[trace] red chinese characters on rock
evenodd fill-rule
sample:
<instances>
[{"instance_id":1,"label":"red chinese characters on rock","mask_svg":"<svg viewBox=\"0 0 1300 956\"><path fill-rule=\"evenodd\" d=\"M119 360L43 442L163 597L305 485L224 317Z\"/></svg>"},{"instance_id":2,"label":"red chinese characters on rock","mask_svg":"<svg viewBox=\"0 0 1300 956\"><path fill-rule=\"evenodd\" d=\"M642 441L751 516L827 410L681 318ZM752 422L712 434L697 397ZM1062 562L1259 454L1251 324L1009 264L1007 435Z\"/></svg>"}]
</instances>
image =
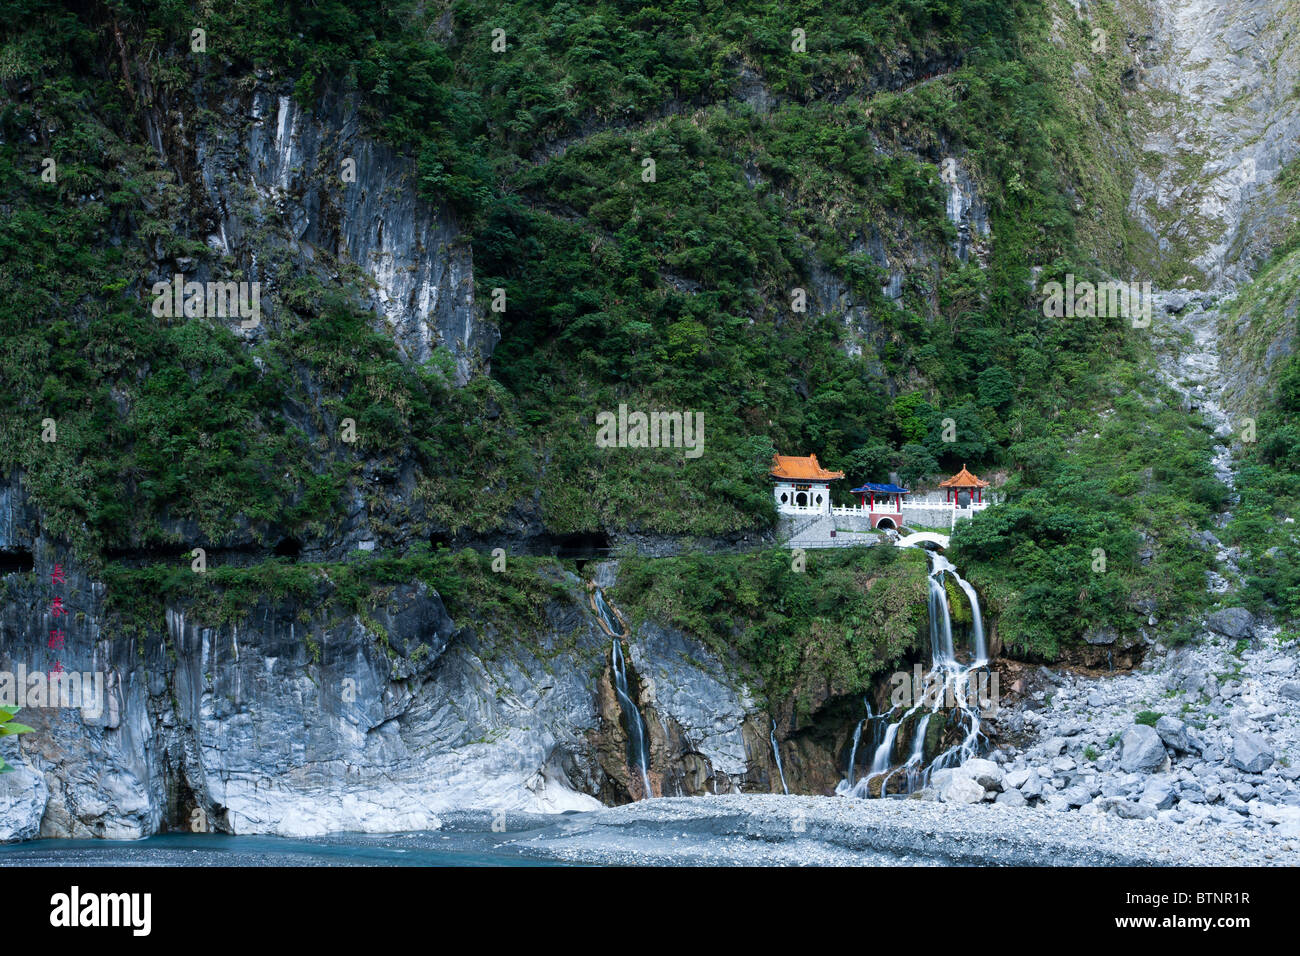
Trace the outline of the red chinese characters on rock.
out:
<instances>
[{"instance_id":1,"label":"red chinese characters on rock","mask_svg":"<svg viewBox=\"0 0 1300 956\"><path fill-rule=\"evenodd\" d=\"M64 605L62 595L56 594L51 601L50 612L56 626L50 630L47 646L51 651L60 651L64 649L66 640L66 632L58 626L58 619L69 614L68 610ZM52 587L66 583L66 577L61 563L55 563L50 574ZM51 673L60 674L64 672L64 668L60 660L56 658L51 669Z\"/></svg>"}]
</instances>

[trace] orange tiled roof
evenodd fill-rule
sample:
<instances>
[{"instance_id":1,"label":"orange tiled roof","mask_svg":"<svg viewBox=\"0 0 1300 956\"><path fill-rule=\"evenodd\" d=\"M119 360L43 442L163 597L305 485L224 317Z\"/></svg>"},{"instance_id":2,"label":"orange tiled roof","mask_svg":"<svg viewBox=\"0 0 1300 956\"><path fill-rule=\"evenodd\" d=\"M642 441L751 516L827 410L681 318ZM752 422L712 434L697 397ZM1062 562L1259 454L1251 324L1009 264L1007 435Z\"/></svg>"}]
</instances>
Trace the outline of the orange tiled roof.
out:
<instances>
[{"instance_id":1,"label":"orange tiled roof","mask_svg":"<svg viewBox=\"0 0 1300 956\"><path fill-rule=\"evenodd\" d=\"M826 470L819 465L816 455L806 457L774 455L773 466L771 473L776 478L796 480L818 480L825 481L845 478L844 472Z\"/></svg>"},{"instance_id":2,"label":"orange tiled roof","mask_svg":"<svg viewBox=\"0 0 1300 956\"><path fill-rule=\"evenodd\" d=\"M961 471L952 477L939 483L939 487L989 487L989 482L980 479L968 471L964 463Z\"/></svg>"}]
</instances>

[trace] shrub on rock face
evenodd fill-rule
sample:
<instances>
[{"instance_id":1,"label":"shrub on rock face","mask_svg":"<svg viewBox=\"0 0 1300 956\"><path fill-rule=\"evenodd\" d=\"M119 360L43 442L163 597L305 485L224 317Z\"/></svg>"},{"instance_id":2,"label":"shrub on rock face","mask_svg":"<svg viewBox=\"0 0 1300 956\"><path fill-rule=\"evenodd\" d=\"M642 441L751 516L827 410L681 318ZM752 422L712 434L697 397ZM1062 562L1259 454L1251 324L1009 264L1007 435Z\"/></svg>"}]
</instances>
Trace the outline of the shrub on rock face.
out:
<instances>
[{"instance_id":1,"label":"shrub on rock face","mask_svg":"<svg viewBox=\"0 0 1300 956\"><path fill-rule=\"evenodd\" d=\"M1154 727L1144 724L1134 724L1124 732L1120 742L1121 749L1120 766L1125 772L1152 772L1160 768L1168 758L1164 745Z\"/></svg>"},{"instance_id":2,"label":"shrub on rock face","mask_svg":"<svg viewBox=\"0 0 1300 956\"><path fill-rule=\"evenodd\" d=\"M32 732L33 728L13 720L20 708L15 707L0 707L0 736L6 736ZM6 772L13 769L0 757L0 772Z\"/></svg>"}]
</instances>

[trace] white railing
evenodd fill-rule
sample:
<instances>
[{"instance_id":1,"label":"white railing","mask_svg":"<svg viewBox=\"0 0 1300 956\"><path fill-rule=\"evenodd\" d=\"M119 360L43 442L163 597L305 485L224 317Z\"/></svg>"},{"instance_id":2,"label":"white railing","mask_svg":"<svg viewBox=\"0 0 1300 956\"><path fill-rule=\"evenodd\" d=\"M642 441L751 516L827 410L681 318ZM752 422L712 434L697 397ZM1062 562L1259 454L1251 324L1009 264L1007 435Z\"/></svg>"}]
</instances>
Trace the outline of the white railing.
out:
<instances>
[{"instance_id":1,"label":"white railing","mask_svg":"<svg viewBox=\"0 0 1300 956\"><path fill-rule=\"evenodd\" d=\"M880 508L873 509L869 507L859 506L836 506L831 510L836 514L850 516L868 515L871 513L886 513L886 509ZM892 510L887 513L894 513Z\"/></svg>"},{"instance_id":2,"label":"white railing","mask_svg":"<svg viewBox=\"0 0 1300 956\"><path fill-rule=\"evenodd\" d=\"M778 512L784 514L815 514L826 515L830 513L828 509L824 506L803 506L788 504L778 504Z\"/></svg>"},{"instance_id":3,"label":"white railing","mask_svg":"<svg viewBox=\"0 0 1300 956\"><path fill-rule=\"evenodd\" d=\"M901 506L901 512L892 506L879 505L875 507L858 505L844 506L832 506L829 510L824 506L800 506L789 504L778 504L778 512L782 514L797 515L820 515L865 516L871 514L893 514L906 513L910 510L925 510L946 509L958 512L980 511L995 503L991 500L973 501L965 505L958 505L955 500L944 501L941 496L933 499L905 500Z\"/></svg>"}]
</instances>

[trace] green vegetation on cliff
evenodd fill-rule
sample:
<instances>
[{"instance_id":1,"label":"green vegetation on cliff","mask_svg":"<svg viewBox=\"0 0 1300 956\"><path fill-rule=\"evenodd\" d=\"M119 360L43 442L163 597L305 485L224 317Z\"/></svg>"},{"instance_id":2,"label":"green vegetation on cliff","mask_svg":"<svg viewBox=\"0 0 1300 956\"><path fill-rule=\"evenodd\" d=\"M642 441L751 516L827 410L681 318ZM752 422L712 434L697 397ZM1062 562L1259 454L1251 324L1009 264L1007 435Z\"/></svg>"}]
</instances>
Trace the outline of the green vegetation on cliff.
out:
<instances>
[{"instance_id":1,"label":"green vegetation on cliff","mask_svg":"<svg viewBox=\"0 0 1300 956\"><path fill-rule=\"evenodd\" d=\"M561 565L552 558L512 558L504 571L492 572L490 558L468 549L453 553L444 549L432 553L425 544L400 557L364 553L347 562L318 563L271 561L247 567L216 567L201 575L192 571L187 560L171 564L156 563L139 569L111 563L104 571L113 626L144 638L166 632L165 611L172 607L211 627L247 622L257 604L296 606L302 615L354 616L371 626L369 615L396 587L420 581L436 591L456 625L480 628L489 623L509 633L545 626L545 607L551 599L571 597L572 586L565 583Z\"/></svg>"},{"instance_id":2,"label":"green vegetation on cliff","mask_svg":"<svg viewBox=\"0 0 1300 956\"><path fill-rule=\"evenodd\" d=\"M736 4L698 0L653 7L603 1L578 7L544 0L324 3L6 0L0 20L0 197L9 225L0 241L0 397L6 408L0 466L20 468L49 533L71 540L84 560L164 542L178 527L198 527L196 544L220 545L240 534L267 545L286 535L329 541L357 500L386 503L374 524L404 546L437 534L540 518L548 531L621 530L708 534L768 527L773 517L766 471L771 452L810 453L862 480L897 470L908 483L960 464L1011 473L1012 508L957 536L964 569L997 597L1009 643L1051 653L1092 625L1124 625L1122 596L1188 598L1201 561L1186 543L1218 493L1208 476L1206 436L1162 411L1140 373L1145 347L1120 320L1045 319L1033 290L1034 264L1051 276L1120 267L1125 255L1124 44L1093 52L1090 26L1063 0L895 0ZM190 133L210 120L208 98L217 86L290 88L304 107L356 92L367 128L413 158L425 199L454 209L472 240L479 301L503 287L507 301L491 376L455 389L443 362L411 367L359 307L361 289L346 273L325 283L304 264L297 279L270 290L276 318L255 348L208 320L155 320L145 282L158 263L213 258ZM595 414L619 406L703 411L705 455L595 448ZM945 208L944 159L958 158L987 213L989 236L962 262ZM357 420L362 440L351 447L319 433L318 409ZM398 475L414 472L424 517L402 529L411 501L389 502ZM283 258L274 222L251 232L252 254ZM1136 529L1158 541L1149 565L1137 561ZM1087 576L1097 547L1110 554L1110 576ZM1097 3L1094 18L1118 37L1110 4ZM58 444L39 441L44 417L58 422ZM58 157L57 183L39 178L45 156ZM206 53L190 51L194 28L205 29ZM162 124L165 164L148 132Z\"/></svg>"},{"instance_id":3,"label":"green vegetation on cliff","mask_svg":"<svg viewBox=\"0 0 1300 956\"><path fill-rule=\"evenodd\" d=\"M926 558L922 550L882 547L809 552L803 571L796 571L788 551L765 551L742 555L699 555L654 559L626 558L621 561L617 586L609 593L634 626L648 619L696 637L726 660L740 659L761 680L763 692L774 701L791 695L804 710L826 697L867 692L875 677L928 645Z\"/></svg>"}]
</instances>

